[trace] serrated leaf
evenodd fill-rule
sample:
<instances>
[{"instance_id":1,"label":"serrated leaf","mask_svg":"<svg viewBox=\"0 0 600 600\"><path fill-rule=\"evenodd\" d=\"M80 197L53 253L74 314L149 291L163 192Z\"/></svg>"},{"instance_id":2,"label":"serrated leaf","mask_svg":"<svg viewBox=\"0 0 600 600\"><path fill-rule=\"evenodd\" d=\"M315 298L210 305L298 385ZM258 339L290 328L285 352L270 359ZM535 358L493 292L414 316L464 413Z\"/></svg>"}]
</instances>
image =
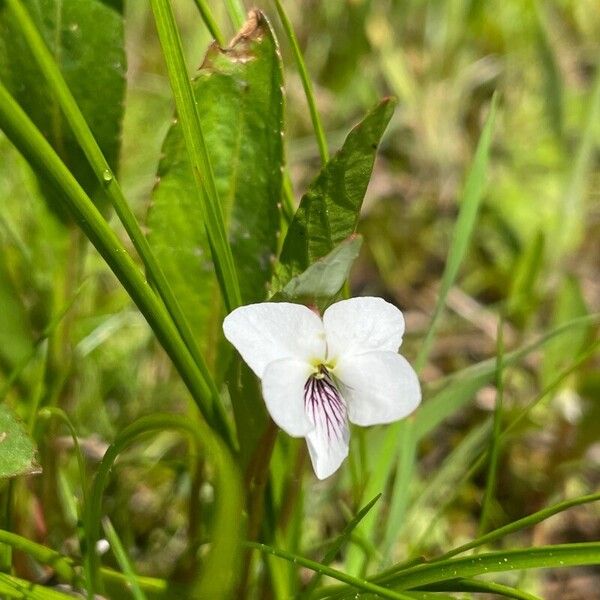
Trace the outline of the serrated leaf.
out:
<instances>
[{"instance_id":1,"label":"serrated leaf","mask_svg":"<svg viewBox=\"0 0 600 600\"><path fill-rule=\"evenodd\" d=\"M340 290L348 277L352 264L358 256L362 245L362 237L355 235L340 243L328 254L311 265L302 273L292 278L281 291L274 295L270 300L274 301L312 302L321 306L335 296Z\"/></svg>"},{"instance_id":2,"label":"serrated leaf","mask_svg":"<svg viewBox=\"0 0 600 600\"><path fill-rule=\"evenodd\" d=\"M335 246L355 232L358 223L360 211L371 175L378 145L393 113L395 100L387 98L375 107L349 134L342 147L325 166L311 184L303 197L286 236L273 284L273 291L280 291L291 278L303 272L313 263L333 250Z\"/></svg>"},{"instance_id":3,"label":"serrated leaf","mask_svg":"<svg viewBox=\"0 0 600 600\"><path fill-rule=\"evenodd\" d=\"M33 441L11 411L5 404L0 404L0 479L10 478L22 475L38 473L42 471L36 461L36 449Z\"/></svg>"},{"instance_id":4,"label":"serrated leaf","mask_svg":"<svg viewBox=\"0 0 600 600\"><path fill-rule=\"evenodd\" d=\"M124 49L122 2L118 0L110 2L99 0L24 0L25 5L58 64L94 135L113 170L117 171L124 104L126 59ZM73 135L33 58L6 3L0 5L0 78L21 106L52 145L75 176L99 207L107 206L103 191ZM44 183L43 188L52 207L64 217L64 211L58 208L59 202L53 200L54 190Z\"/></svg>"},{"instance_id":5,"label":"serrated leaf","mask_svg":"<svg viewBox=\"0 0 600 600\"><path fill-rule=\"evenodd\" d=\"M237 38L233 46L224 50L214 44L210 47L193 87L216 182L239 278L244 304L264 300L272 271L273 257L276 251L282 181L283 147L282 143L283 109L281 60L273 33L266 19L260 13L256 27ZM165 140L162 159L158 170L159 182L153 193L153 203L148 214L149 239L178 298L181 306L204 348L214 352L214 340L219 333L221 305L199 200L196 196L193 175L187 156L183 136L178 124L174 123Z\"/></svg>"}]
</instances>

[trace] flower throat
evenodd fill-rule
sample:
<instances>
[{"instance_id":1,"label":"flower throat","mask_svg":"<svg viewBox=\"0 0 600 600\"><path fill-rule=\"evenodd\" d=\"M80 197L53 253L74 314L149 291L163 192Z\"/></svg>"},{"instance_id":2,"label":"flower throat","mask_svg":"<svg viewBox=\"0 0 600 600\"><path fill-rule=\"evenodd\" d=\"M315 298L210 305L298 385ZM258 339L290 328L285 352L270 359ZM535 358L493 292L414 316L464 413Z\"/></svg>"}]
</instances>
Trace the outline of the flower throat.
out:
<instances>
[{"instance_id":1,"label":"flower throat","mask_svg":"<svg viewBox=\"0 0 600 600\"><path fill-rule=\"evenodd\" d=\"M324 431L329 439L342 437L346 420L346 408L345 403L330 373L324 365L320 365L317 372L310 376L304 385L304 400L306 413L315 427L320 428Z\"/></svg>"}]
</instances>

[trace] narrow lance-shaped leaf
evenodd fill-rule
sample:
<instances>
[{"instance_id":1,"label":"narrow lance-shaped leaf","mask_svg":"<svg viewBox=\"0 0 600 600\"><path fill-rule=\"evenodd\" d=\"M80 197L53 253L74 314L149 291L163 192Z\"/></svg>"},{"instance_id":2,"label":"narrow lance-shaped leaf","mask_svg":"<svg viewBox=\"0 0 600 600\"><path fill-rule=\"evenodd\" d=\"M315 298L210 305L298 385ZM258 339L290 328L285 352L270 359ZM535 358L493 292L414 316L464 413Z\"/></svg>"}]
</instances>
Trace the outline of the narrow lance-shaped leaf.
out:
<instances>
[{"instance_id":1,"label":"narrow lance-shaped leaf","mask_svg":"<svg viewBox=\"0 0 600 600\"><path fill-rule=\"evenodd\" d=\"M259 13L259 19L255 28L237 37L229 48L223 50L214 44L210 47L193 86L219 195L221 200L244 303L257 302L265 298L276 250L282 180L283 148L282 143L283 109L281 60L274 35L266 19ZM202 213L194 185L194 176L188 160L180 125L175 121L163 145L163 157L158 170L159 182L153 193L153 203L148 213L149 239L189 321L203 347L213 351L220 326L221 304Z\"/></svg>"},{"instance_id":2,"label":"narrow lance-shaped leaf","mask_svg":"<svg viewBox=\"0 0 600 600\"><path fill-rule=\"evenodd\" d=\"M306 270L310 265L333 250L335 246L355 232L358 223L360 211L371 175L378 145L393 112L395 100L388 98L375 107L349 134L342 147L325 166L311 184L303 197L286 236L273 284L273 292L282 289L291 278Z\"/></svg>"},{"instance_id":3,"label":"narrow lance-shaped leaf","mask_svg":"<svg viewBox=\"0 0 600 600\"><path fill-rule=\"evenodd\" d=\"M67 82L102 150L113 170L117 170L125 88L125 64L122 6L121 0L106 1L98 0L25 0L25 4L50 50L56 59ZM63 114L38 67L6 3L0 5L0 78L58 153L77 179L99 207L107 207L104 193L64 118ZM52 208L64 217L66 213L53 198L53 188L46 184L42 186Z\"/></svg>"},{"instance_id":4,"label":"narrow lance-shaped leaf","mask_svg":"<svg viewBox=\"0 0 600 600\"><path fill-rule=\"evenodd\" d=\"M21 475L39 473L41 470L36 460L36 449L34 443L8 407L4 404L0 404L0 479L15 477Z\"/></svg>"}]
</instances>

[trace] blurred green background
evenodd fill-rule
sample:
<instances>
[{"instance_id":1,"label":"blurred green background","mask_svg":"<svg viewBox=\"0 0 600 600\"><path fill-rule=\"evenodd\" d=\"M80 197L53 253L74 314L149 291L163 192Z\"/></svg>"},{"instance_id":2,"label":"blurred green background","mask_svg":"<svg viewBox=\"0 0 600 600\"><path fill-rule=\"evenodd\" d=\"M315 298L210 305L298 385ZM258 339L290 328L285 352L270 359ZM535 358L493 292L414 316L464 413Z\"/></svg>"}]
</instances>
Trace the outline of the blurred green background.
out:
<instances>
[{"instance_id":1,"label":"blurred green background","mask_svg":"<svg viewBox=\"0 0 600 600\"><path fill-rule=\"evenodd\" d=\"M304 53L332 151L339 147L349 129L381 96L395 95L400 102L383 142L359 227L366 241L350 282L353 295L382 295L406 311L407 331L404 354L413 359L426 330L447 255L463 183L494 90L499 92L499 107L482 210L458 284L450 292L447 310L423 380L431 381L494 355L498 314L506 315L505 344L510 350L568 320L600 310L600 3L596 0L387 0L285 1ZM85 440L86 451L93 461L119 429L139 416L158 410L184 410L186 394L146 325L97 254L77 251L84 243L78 232L64 227L44 205L30 171L4 138L0 138L0 382L29 351L51 316L77 293L51 357L58 363L53 371L34 361L10 394L25 414L38 395L54 387ZM498 492L492 521L500 526L559 498L597 489L600 481L600 357L596 351L514 431L501 458ZM186 500L190 483L178 437L165 432L149 445L132 451L115 472L106 505L140 572L165 577L176 571L186 544ZM484 481L482 475L456 489L454 500L440 513L442 503L481 446L475 436L494 408L494 388L484 388L422 446L412 494L428 493L418 511L408 511L407 545L423 539L424 551L457 544L474 536ZM120 172L123 189L144 223L163 141L173 116L173 103L149 8L142 2L127 2L125 14L128 72ZM319 168L319 157L300 80L270 1L257 1L278 31L286 70L287 154L297 199ZM576 330L506 372L506 419L514 415L597 338L597 330ZM354 507L354 499L344 477L337 486L315 483L311 475L304 548L340 530L343 507ZM597 507L582 507L524 534L529 543L597 540L600 536L600 514ZM63 447L54 445L59 469L58 483L45 490L63 507L46 531L59 547L75 535L75 515L68 498L76 486L76 465ZM599 599L600 572L583 569L542 575L543 598ZM189 66L199 66L210 40L193 2L175 1ZM443 460L470 436L461 460L448 465ZM230 26L223 6L214 2L218 22ZM31 538L43 536L32 522ZM25 495L33 512L36 496Z\"/></svg>"}]
</instances>

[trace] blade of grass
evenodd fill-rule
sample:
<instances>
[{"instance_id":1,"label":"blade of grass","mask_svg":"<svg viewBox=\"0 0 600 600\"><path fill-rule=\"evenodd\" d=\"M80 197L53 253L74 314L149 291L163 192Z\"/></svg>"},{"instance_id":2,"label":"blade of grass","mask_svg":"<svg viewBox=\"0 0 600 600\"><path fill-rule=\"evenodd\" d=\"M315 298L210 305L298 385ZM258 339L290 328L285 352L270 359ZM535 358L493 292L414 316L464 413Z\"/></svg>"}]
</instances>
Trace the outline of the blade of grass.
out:
<instances>
[{"instance_id":1,"label":"blade of grass","mask_svg":"<svg viewBox=\"0 0 600 600\"><path fill-rule=\"evenodd\" d=\"M368 581L402 591L412 590L465 578L496 573L545 568L559 568L600 564L600 542L555 545L494 552L420 565L404 569L392 574L388 572L371 577ZM320 589L312 598L328 598L328 600L340 600L353 597L353 592L346 586L332 587Z\"/></svg>"},{"instance_id":2,"label":"blade of grass","mask_svg":"<svg viewBox=\"0 0 600 600\"><path fill-rule=\"evenodd\" d=\"M408 596L350 575L322 564L286 551L277 549L261 543L251 542L243 542L246 547L257 550L268 555L279 557L294 564L300 565L318 573L325 575L342 582L346 583L356 589L365 592L372 593L379 597L386 598L393 600L411 600Z\"/></svg>"},{"instance_id":3,"label":"blade of grass","mask_svg":"<svg viewBox=\"0 0 600 600\"><path fill-rule=\"evenodd\" d=\"M122 189L93 135L55 60L21 0L8 0L8 4L35 59L75 136L99 182L104 185L108 197L145 267L147 272L211 391L213 406L221 412L221 420L226 422L218 389L208 368L189 325L180 307L175 295L123 193Z\"/></svg>"},{"instance_id":4,"label":"blade of grass","mask_svg":"<svg viewBox=\"0 0 600 600\"><path fill-rule=\"evenodd\" d=\"M494 530L452 550L444 554L435 560L445 560L467 551L495 541L505 536L523 529L531 527L547 519L556 514L577 506L593 502L600 501L600 493L596 493L567 500L541 510L509 524Z\"/></svg>"},{"instance_id":5,"label":"blade of grass","mask_svg":"<svg viewBox=\"0 0 600 600\"><path fill-rule=\"evenodd\" d=\"M436 334L438 323L446 303L447 296L456 279L461 264L466 254L476 221L484 190L488 159L492 138L498 99L497 93L493 95L490 111L476 149L472 165L466 180L459 211L445 268L442 277L438 298L425 339L421 347L415 363L416 370L420 371L425 365Z\"/></svg>"},{"instance_id":6,"label":"blade of grass","mask_svg":"<svg viewBox=\"0 0 600 600\"><path fill-rule=\"evenodd\" d=\"M485 175L493 131L497 102L496 93L492 100L490 111L477 146L473 163L468 174L448 256L435 309L424 341L415 362L415 367L418 373L426 363L434 338L438 322L444 308L447 296L458 274L459 268L466 253L476 220L485 182ZM414 459L419 436L410 430L415 428L415 422L413 418L389 426L385 432L386 444L391 450L380 463L376 473L371 477L364 493L368 497L384 489L385 484L397 462L398 453L402 447L405 454L401 469L397 474L391 496L389 515L394 528L387 527L383 552L388 553L403 521L406 504L406 493L414 471ZM358 550L349 553L347 567L351 573L360 572L362 557ZM372 513L362 523L360 527L364 534L371 538L378 518L378 514ZM412 439L412 446L406 438Z\"/></svg>"},{"instance_id":7,"label":"blade of grass","mask_svg":"<svg viewBox=\"0 0 600 600\"><path fill-rule=\"evenodd\" d=\"M488 453L489 459L488 471L483 499L479 526L478 531L480 536L484 534L487 528L492 503L496 487L497 471L499 458L503 400L503 379L504 357L503 330L503 320L500 319L497 331L496 398L496 404L494 414L492 431Z\"/></svg>"},{"instance_id":8,"label":"blade of grass","mask_svg":"<svg viewBox=\"0 0 600 600\"><path fill-rule=\"evenodd\" d=\"M135 600L146 600L146 596L139 585L134 571L128 556L120 540L116 531L108 517L103 517L102 522L104 531L113 553L127 581L131 593Z\"/></svg>"},{"instance_id":9,"label":"blade of grass","mask_svg":"<svg viewBox=\"0 0 600 600\"><path fill-rule=\"evenodd\" d=\"M233 447L231 434L227 424L220 417L220 413L213 403L210 387L195 363L166 310L146 281L122 244L87 195L43 136L0 82L0 127L11 141L37 171L55 185L61 192L60 197L79 225L134 301L150 325L184 381L201 413L209 423L213 423L225 440Z\"/></svg>"},{"instance_id":10,"label":"blade of grass","mask_svg":"<svg viewBox=\"0 0 600 600\"><path fill-rule=\"evenodd\" d=\"M234 261L225 228L223 214L207 148L202 131L201 123L184 59L181 41L169 0L150 0L159 39L162 49L181 127L189 157L195 177L199 199L202 204L206 229L211 248L213 260L228 312L241 305L241 294Z\"/></svg>"},{"instance_id":11,"label":"blade of grass","mask_svg":"<svg viewBox=\"0 0 600 600\"><path fill-rule=\"evenodd\" d=\"M292 24L282 4L281 0L273 0L286 36L291 47L306 98L318 146L322 164L325 165L329 159L329 152L326 138L317 108L311 79L308 73L304 59Z\"/></svg>"},{"instance_id":12,"label":"blade of grass","mask_svg":"<svg viewBox=\"0 0 600 600\"><path fill-rule=\"evenodd\" d=\"M492 552L466 557L441 561L416 566L384 578L375 577L374 580L381 584L392 585L403 590L452 579L470 577L497 572L504 572L527 569L591 565L600 564L600 542L557 545L514 550Z\"/></svg>"},{"instance_id":13,"label":"blade of grass","mask_svg":"<svg viewBox=\"0 0 600 600\"><path fill-rule=\"evenodd\" d=\"M233 25L236 30L241 28L244 23L245 19L245 11L241 0L224 0L225 6L230 19Z\"/></svg>"},{"instance_id":14,"label":"blade of grass","mask_svg":"<svg viewBox=\"0 0 600 600\"><path fill-rule=\"evenodd\" d=\"M8 574L0 573L0 591L3 595L2 598L15 598L19 599L23 598L29 600L72 600L73 596L44 586L35 584Z\"/></svg>"},{"instance_id":15,"label":"blade of grass","mask_svg":"<svg viewBox=\"0 0 600 600\"><path fill-rule=\"evenodd\" d=\"M330 546L320 563L322 565L328 566L335 558L338 553L350 538L352 533L357 526L373 507L382 495L378 494L366 505L362 508L346 526L338 538ZM305 589L300 596L300 598L309 598L311 594L317 587L321 580L323 573L316 571Z\"/></svg>"},{"instance_id":16,"label":"blade of grass","mask_svg":"<svg viewBox=\"0 0 600 600\"><path fill-rule=\"evenodd\" d=\"M539 597L524 591L508 586L500 584L472 579L463 578L455 582L452 581L426 586L419 588L427 591L462 592L489 593L519 600L543 600Z\"/></svg>"},{"instance_id":17,"label":"blade of grass","mask_svg":"<svg viewBox=\"0 0 600 600\"><path fill-rule=\"evenodd\" d=\"M202 567L192 591L192 597L227 597L232 590L237 575L238 541L243 529L241 483L235 464L217 436L202 422L194 423L184 416L169 414L154 414L139 419L122 430L106 451L92 484L90 500L84 521L88 548L94 549L98 540L102 513L102 501L111 471L119 455L141 436L170 429L188 433L200 451L201 447L214 464L217 478L218 499L212 521L212 537L210 551L203 558ZM89 584L88 594L91 599L101 583L99 576L99 556L91 550L87 555L85 567Z\"/></svg>"},{"instance_id":18,"label":"blade of grass","mask_svg":"<svg viewBox=\"0 0 600 600\"><path fill-rule=\"evenodd\" d=\"M559 387L565 379L575 371L596 352L600 344L600 339L584 352L567 368L561 373L528 404L509 424L500 435L500 442L504 443L508 435L527 415L536 406L549 394ZM454 501L462 486L474 476L485 463L487 456L487 451L484 451L473 464L447 495L445 500L438 509L436 515L431 519L427 528L415 546L416 551L423 547L424 540L428 539L430 533L445 511Z\"/></svg>"},{"instance_id":19,"label":"blade of grass","mask_svg":"<svg viewBox=\"0 0 600 600\"><path fill-rule=\"evenodd\" d=\"M194 0L202 19L208 30L220 47L224 47L226 43L223 35L206 0Z\"/></svg>"},{"instance_id":20,"label":"blade of grass","mask_svg":"<svg viewBox=\"0 0 600 600\"><path fill-rule=\"evenodd\" d=\"M0 542L29 555L42 564L50 566L54 570L61 581L77 584L81 584L81 579L78 575L72 560L49 548L18 535L8 531L0 530Z\"/></svg>"}]
</instances>

